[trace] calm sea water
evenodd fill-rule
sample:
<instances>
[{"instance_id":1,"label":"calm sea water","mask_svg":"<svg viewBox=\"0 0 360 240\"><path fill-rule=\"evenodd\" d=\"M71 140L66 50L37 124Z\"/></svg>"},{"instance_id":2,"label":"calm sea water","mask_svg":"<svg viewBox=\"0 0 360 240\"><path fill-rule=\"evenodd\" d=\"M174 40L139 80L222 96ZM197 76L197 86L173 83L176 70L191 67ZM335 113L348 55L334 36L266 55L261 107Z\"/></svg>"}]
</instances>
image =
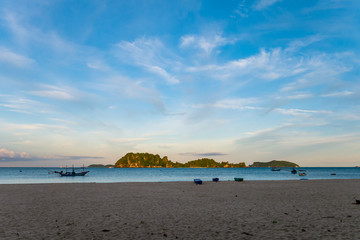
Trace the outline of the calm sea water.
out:
<instances>
[{"instance_id":1,"label":"calm sea water","mask_svg":"<svg viewBox=\"0 0 360 240\"><path fill-rule=\"evenodd\" d=\"M204 181L211 181L213 177L218 177L222 181L234 180L234 177L240 177L246 180L298 180L303 178L310 179L360 179L360 168L352 167L344 168L300 168L306 170L307 176L303 177L290 173L291 168L285 168L280 171L273 171L269 168L178 168L170 168L166 169L156 168L141 168L137 169L119 168L88 168L89 172L86 176L68 177L62 177L52 171L59 171L65 169L55 168L0 168L0 184L15 184L38 183L60 183L91 182L105 183L112 182L160 182L183 181L192 181L196 178L200 178Z\"/></svg>"}]
</instances>

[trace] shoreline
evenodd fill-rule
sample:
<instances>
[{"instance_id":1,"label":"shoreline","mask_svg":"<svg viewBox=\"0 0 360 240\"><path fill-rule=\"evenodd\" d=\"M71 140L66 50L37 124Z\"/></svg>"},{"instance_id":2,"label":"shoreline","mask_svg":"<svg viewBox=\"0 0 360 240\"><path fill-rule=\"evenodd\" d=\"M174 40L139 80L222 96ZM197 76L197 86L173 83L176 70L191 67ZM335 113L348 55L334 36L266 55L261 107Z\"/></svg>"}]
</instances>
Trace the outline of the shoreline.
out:
<instances>
[{"instance_id":1,"label":"shoreline","mask_svg":"<svg viewBox=\"0 0 360 240\"><path fill-rule=\"evenodd\" d=\"M179 183L177 184L184 183L189 183L194 184L194 180L190 180L188 181L167 181L145 182L92 182L41 182L19 183L0 183L0 186L5 185L55 185L60 184L58 185L69 184L154 184L159 183L157 184L166 183ZM303 179L297 178L299 179L290 179L268 180L247 180L245 179L241 182L239 184L246 182L254 182L258 183L262 182L266 183L267 182L275 182L273 183L280 182L278 183L285 182L299 182L297 181L306 182L304 181L309 182L315 181L313 182L322 181L330 181L328 182L337 181L346 181L359 180L360 182L360 178L351 178L347 179L345 178L341 178L335 179L337 178L329 179L309 179L307 178ZM216 182L203 180L201 185L208 184L217 184L215 183ZM237 182L234 180L221 180L216 183L222 182L220 183L226 183Z\"/></svg>"},{"instance_id":2,"label":"shoreline","mask_svg":"<svg viewBox=\"0 0 360 240\"><path fill-rule=\"evenodd\" d=\"M177 184L184 183L194 183L192 179L187 181L170 181L142 182L50 182L28 183L0 183L0 187L2 185L51 185L61 184L59 185L66 184L149 184L160 183L158 184L165 183L179 183ZM290 182L305 181L309 182L314 181L344 181L359 180L360 182L360 177L358 178L348 178L350 179L343 178L335 179L337 178L329 179L299 179L301 178L295 179L290 179L268 180L247 180L245 179L241 182L239 184L246 182L275 182L285 182L289 181ZM202 180L203 184L201 185L208 184L216 184L215 182L208 180ZM217 183L223 182L221 183L237 182L234 180L219 180Z\"/></svg>"},{"instance_id":3,"label":"shoreline","mask_svg":"<svg viewBox=\"0 0 360 240\"><path fill-rule=\"evenodd\" d=\"M360 179L332 179L330 180L309 180L305 181L283 180L256 180L240 182L231 181L213 182L206 182L202 185L196 185L192 182L175 182L91 183L0 184L1 221L0 239L147 239L267 239L270 235L272 239L360 239L360 205L354 204L354 198L360 199Z\"/></svg>"}]
</instances>

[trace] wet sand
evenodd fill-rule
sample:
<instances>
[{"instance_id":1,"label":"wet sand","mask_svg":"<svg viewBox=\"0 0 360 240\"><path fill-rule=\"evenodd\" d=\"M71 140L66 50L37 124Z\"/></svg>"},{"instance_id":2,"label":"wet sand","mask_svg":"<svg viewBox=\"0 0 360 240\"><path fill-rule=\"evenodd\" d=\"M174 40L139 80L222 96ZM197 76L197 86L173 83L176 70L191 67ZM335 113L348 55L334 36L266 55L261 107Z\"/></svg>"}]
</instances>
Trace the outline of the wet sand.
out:
<instances>
[{"instance_id":1,"label":"wet sand","mask_svg":"<svg viewBox=\"0 0 360 240\"><path fill-rule=\"evenodd\" d=\"M360 180L350 180L264 181L224 182L206 182L202 185L196 185L191 182L147 183L91 183L57 184L36 184L0 185L0 239L200 239L360 239L360 205L354 204L354 198L360 199Z\"/></svg>"}]
</instances>

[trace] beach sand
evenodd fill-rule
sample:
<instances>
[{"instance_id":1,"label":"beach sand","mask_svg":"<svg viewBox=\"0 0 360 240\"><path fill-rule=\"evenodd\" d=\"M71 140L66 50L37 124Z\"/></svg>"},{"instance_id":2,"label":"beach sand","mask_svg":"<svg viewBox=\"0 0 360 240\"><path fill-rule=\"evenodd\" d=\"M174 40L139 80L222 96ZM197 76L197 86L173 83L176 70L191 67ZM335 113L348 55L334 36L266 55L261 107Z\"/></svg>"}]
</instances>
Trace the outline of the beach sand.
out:
<instances>
[{"instance_id":1,"label":"beach sand","mask_svg":"<svg viewBox=\"0 0 360 240\"><path fill-rule=\"evenodd\" d=\"M355 204L354 196L360 200L360 180L296 180L292 181L205 182L202 186L189 182L147 183L105 183L37 184L0 185L0 239L200 239L360 239L360 205Z\"/></svg>"}]
</instances>

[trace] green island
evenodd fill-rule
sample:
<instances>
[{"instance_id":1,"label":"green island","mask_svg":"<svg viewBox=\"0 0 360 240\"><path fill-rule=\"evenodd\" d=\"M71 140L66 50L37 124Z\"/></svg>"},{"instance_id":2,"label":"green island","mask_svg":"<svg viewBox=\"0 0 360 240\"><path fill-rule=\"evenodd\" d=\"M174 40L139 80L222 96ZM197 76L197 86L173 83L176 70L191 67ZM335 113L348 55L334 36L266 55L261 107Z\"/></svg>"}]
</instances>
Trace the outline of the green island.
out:
<instances>
[{"instance_id":1,"label":"green island","mask_svg":"<svg viewBox=\"0 0 360 240\"><path fill-rule=\"evenodd\" d=\"M255 162L251 165L248 167L299 167L299 165L295 163L287 161L271 160L273 161L265 162Z\"/></svg>"},{"instance_id":2,"label":"green island","mask_svg":"<svg viewBox=\"0 0 360 240\"><path fill-rule=\"evenodd\" d=\"M113 164L109 164L105 165L101 164L92 164L87 167L89 168L112 168L115 166Z\"/></svg>"},{"instance_id":3,"label":"green island","mask_svg":"<svg viewBox=\"0 0 360 240\"><path fill-rule=\"evenodd\" d=\"M190 161L186 163L173 162L165 155L162 159L157 153L156 155L148 153L134 153L130 152L118 160L115 164L114 168L241 168L246 167L244 162L240 163L218 162L212 159L204 158L196 160Z\"/></svg>"}]
</instances>

